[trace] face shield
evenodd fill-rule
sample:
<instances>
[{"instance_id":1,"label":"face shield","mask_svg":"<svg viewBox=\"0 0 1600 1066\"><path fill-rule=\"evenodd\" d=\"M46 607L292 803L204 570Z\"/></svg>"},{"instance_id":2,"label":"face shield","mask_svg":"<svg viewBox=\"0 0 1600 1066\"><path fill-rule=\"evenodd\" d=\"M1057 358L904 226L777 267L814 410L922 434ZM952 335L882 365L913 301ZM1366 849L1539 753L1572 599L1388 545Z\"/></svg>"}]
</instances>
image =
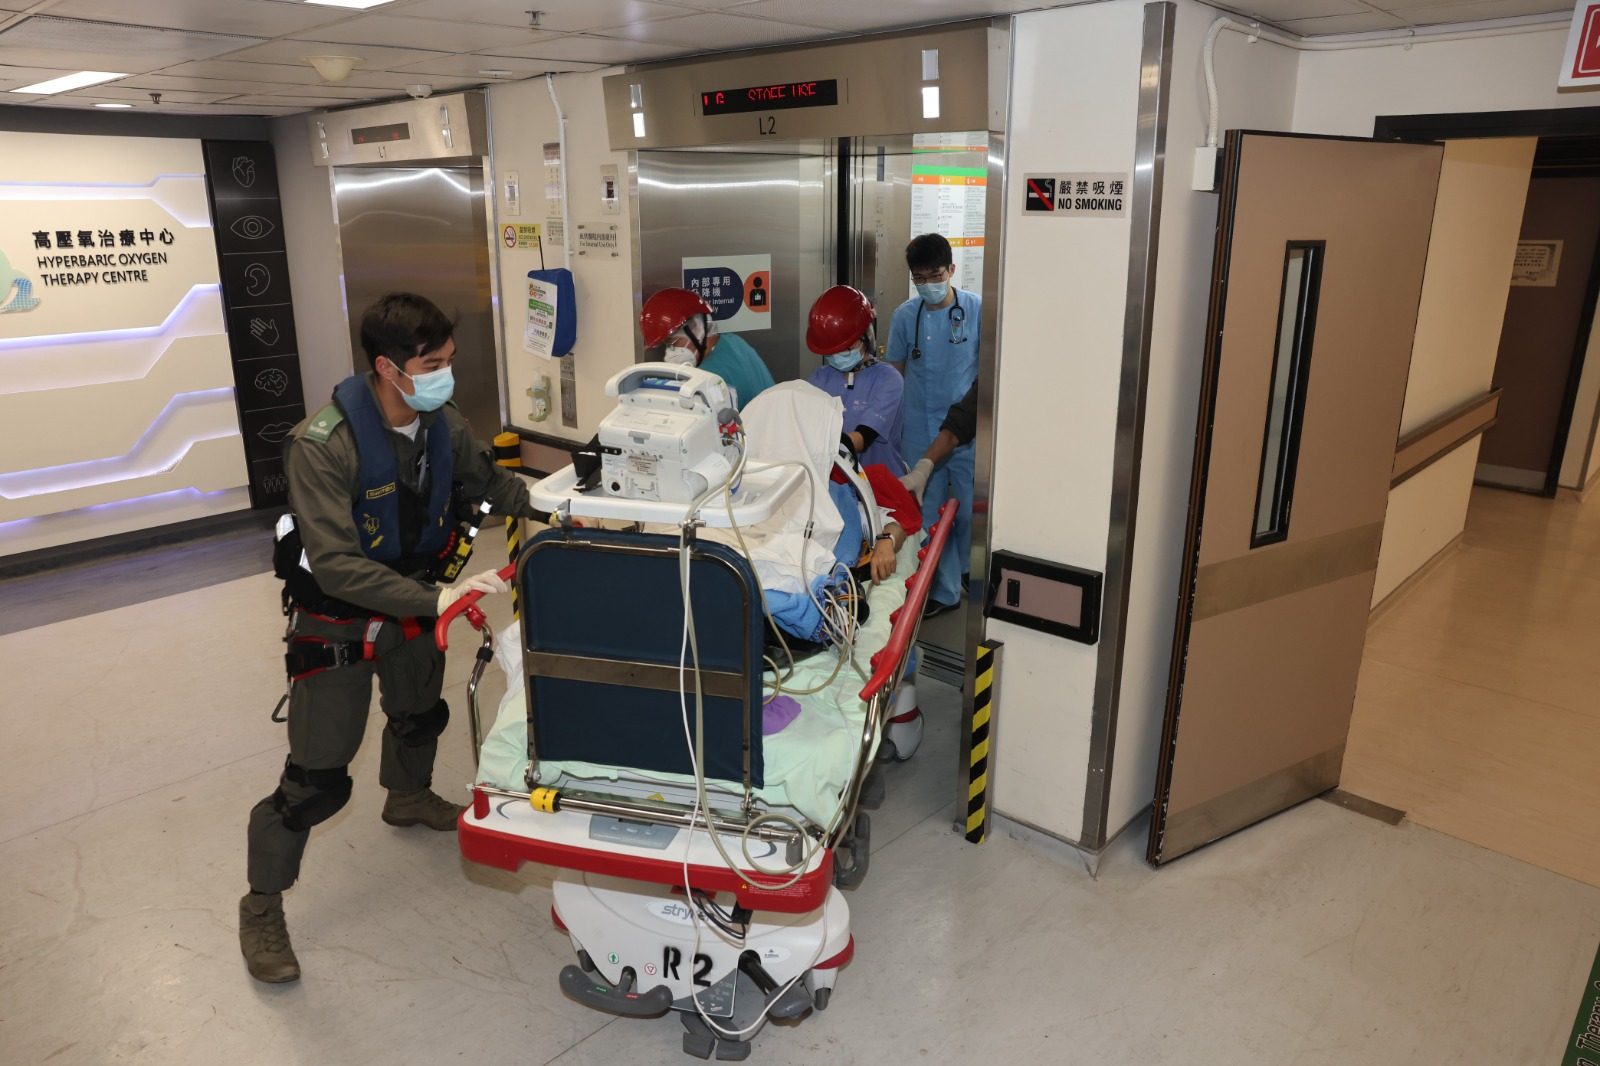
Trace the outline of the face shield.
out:
<instances>
[{"instance_id":1,"label":"face shield","mask_svg":"<svg viewBox=\"0 0 1600 1066\"><path fill-rule=\"evenodd\" d=\"M696 366L705 356L708 339L714 330L706 316L696 314L668 337L663 350L663 361L677 365Z\"/></svg>"}]
</instances>

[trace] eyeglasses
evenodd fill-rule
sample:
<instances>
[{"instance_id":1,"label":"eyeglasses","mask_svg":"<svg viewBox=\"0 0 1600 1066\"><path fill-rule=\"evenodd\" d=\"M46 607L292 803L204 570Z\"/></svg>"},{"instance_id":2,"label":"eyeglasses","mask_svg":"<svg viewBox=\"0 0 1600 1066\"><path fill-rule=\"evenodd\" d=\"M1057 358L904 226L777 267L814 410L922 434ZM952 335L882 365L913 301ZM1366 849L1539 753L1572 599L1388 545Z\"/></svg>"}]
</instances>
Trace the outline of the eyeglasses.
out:
<instances>
[{"instance_id":1,"label":"eyeglasses","mask_svg":"<svg viewBox=\"0 0 1600 1066\"><path fill-rule=\"evenodd\" d=\"M941 268L933 273L924 273L912 272L910 276L911 280L914 284L926 284L940 281L945 279L947 275L947 268Z\"/></svg>"}]
</instances>

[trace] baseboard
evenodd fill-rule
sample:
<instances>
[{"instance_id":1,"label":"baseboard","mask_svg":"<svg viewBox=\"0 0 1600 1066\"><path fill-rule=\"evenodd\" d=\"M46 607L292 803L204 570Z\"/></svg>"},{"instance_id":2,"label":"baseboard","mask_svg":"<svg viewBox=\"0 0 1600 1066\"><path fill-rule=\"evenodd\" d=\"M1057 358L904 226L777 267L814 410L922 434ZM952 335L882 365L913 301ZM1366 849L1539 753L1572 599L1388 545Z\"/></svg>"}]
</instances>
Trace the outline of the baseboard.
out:
<instances>
[{"instance_id":1,"label":"baseboard","mask_svg":"<svg viewBox=\"0 0 1600 1066\"><path fill-rule=\"evenodd\" d=\"M1438 568L1462 543L1464 533L1458 533L1445 545L1372 608L1369 613L1369 626L1376 623L1406 592L1413 588Z\"/></svg>"},{"instance_id":2,"label":"baseboard","mask_svg":"<svg viewBox=\"0 0 1600 1066\"><path fill-rule=\"evenodd\" d=\"M271 530L282 511L282 507L274 509L247 509L103 537L88 541L34 550L0 558L0 580L34 574L96 560L130 554L151 548L247 529Z\"/></svg>"}]
</instances>

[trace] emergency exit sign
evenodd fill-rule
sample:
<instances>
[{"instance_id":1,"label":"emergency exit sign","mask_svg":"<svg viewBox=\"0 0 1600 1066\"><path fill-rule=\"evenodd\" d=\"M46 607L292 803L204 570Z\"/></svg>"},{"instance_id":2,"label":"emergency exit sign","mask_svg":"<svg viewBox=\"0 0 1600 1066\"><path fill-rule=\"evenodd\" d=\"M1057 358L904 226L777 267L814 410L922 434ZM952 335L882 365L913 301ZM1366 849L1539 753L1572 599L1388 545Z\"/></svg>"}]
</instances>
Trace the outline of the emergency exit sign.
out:
<instances>
[{"instance_id":1,"label":"emergency exit sign","mask_svg":"<svg viewBox=\"0 0 1600 1066\"><path fill-rule=\"evenodd\" d=\"M1600 85L1600 0L1577 0L1558 83L1562 87L1576 87Z\"/></svg>"}]
</instances>

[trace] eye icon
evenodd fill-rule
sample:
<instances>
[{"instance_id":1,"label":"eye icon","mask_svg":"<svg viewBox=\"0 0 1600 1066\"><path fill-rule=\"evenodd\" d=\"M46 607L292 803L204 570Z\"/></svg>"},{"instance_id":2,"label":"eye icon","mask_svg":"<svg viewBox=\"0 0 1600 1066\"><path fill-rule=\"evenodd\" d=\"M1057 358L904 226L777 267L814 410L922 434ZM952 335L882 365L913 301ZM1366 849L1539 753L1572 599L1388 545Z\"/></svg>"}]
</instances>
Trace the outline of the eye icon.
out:
<instances>
[{"instance_id":1,"label":"eye icon","mask_svg":"<svg viewBox=\"0 0 1600 1066\"><path fill-rule=\"evenodd\" d=\"M271 221L259 215L248 215L237 218L230 227L231 231L242 238L249 240L259 240L269 235L274 231L275 227Z\"/></svg>"}]
</instances>

